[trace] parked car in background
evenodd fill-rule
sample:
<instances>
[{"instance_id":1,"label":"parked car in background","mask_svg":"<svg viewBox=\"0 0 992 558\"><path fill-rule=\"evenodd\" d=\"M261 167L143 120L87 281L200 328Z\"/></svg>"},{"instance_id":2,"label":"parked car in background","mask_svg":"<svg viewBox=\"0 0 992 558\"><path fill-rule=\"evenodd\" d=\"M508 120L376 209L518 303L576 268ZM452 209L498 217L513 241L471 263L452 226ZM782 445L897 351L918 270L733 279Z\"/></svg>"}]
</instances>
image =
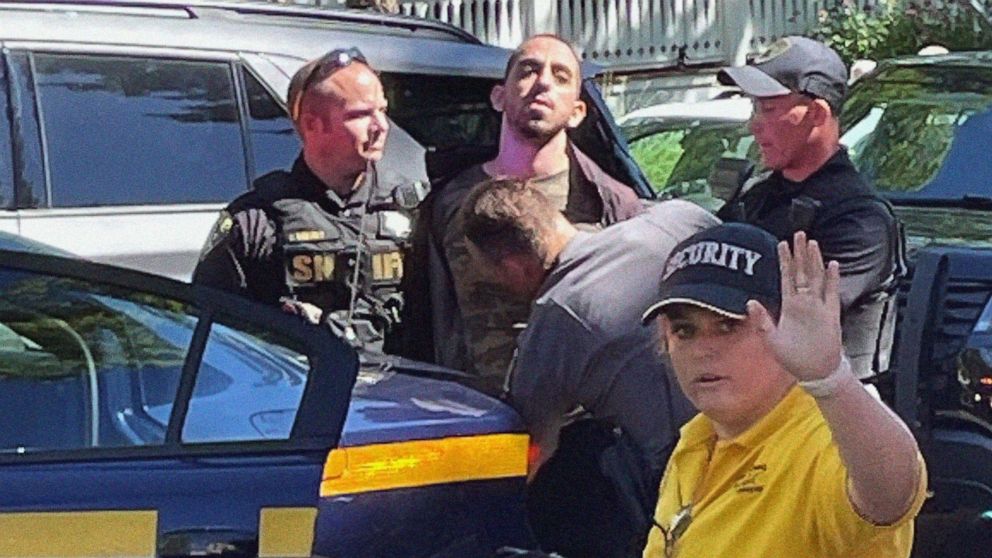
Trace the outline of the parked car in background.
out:
<instances>
[{"instance_id":1,"label":"parked car in background","mask_svg":"<svg viewBox=\"0 0 992 558\"><path fill-rule=\"evenodd\" d=\"M709 209L717 209L732 192L733 185L728 182L734 173L744 170L746 161L758 161L759 155L747 125L753 110L751 101L735 89L725 88L707 101L661 103L636 110L619 117L618 122L630 144L631 151L657 193L690 199ZM851 69L851 84L870 72L878 65L873 59L856 60Z\"/></svg>"},{"instance_id":2,"label":"parked car in background","mask_svg":"<svg viewBox=\"0 0 992 558\"><path fill-rule=\"evenodd\" d=\"M248 189L258 175L290 167L300 147L284 105L289 78L304 62L336 47L358 47L382 75L393 125L382 166L413 180L428 180L425 152L433 179L496 150L500 116L489 105L489 90L501 78L510 51L486 45L455 27L422 19L346 10L328 10L263 3L165 0L21 1L0 2L0 110L0 229L53 245L85 258L188 279L219 208ZM588 65L584 96L592 111L575 138L613 174L651 194L636 166L621 148L608 112L591 79L596 70Z\"/></svg>"},{"instance_id":3,"label":"parked car in background","mask_svg":"<svg viewBox=\"0 0 992 558\"><path fill-rule=\"evenodd\" d=\"M138 272L53 255L44 247L0 232L0 492L0 556L160 556L491 557L500 545L528 546L531 541L523 504L529 440L518 416L507 405L450 381L459 373L399 359L368 361L331 334L330 330L228 294Z\"/></svg>"},{"instance_id":4,"label":"parked car in background","mask_svg":"<svg viewBox=\"0 0 992 558\"><path fill-rule=\"evenodd\" d=\"M853 87L841 118L845 141L860 172L891 202L905 226L913 271L902 286L895 354L895 408L913 428L927 458L933 495L919 520L916 557L985 557L992 546L992 431L992 293L992 166L987 147L992 136L992 52L978 52L910 57L883 62Z\"/></svg>"},{"instance_id":5,"label":"parked car in background","mask_svg":"<svg viewBox=\"0 0 992 558\"><path fill-rule=\"evenodd\" d=\"M711 100L692 103L667 103L649 106L626 114L617 120L627 139L633 156L657 193L691 200L711 210L717 210L727 195L719 183L714 187L714 174L727 161L745 161L757 158L752 148L753 138L747 126L752 110L751 101L746 97L728 93Z\"/></svg>"}]
</instances>

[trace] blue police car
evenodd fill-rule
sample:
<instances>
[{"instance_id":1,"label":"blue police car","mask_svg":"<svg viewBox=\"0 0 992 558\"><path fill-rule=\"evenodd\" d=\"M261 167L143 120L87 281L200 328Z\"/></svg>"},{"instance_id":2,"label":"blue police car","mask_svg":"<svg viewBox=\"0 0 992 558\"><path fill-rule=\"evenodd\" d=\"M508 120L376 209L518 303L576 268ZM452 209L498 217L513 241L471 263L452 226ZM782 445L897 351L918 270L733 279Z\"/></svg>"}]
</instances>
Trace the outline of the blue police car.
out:
<instances>
[{"instance_id":1,"label":"blue police car","mask_svg":"<svg viewBox=\"0 0 992 558\"><path fill-rule=\"evenodd\" d=\"M66 257L8 235L0 240L0 556L228 556L441 557L491 556L500 545L529 546L530 538L523 507L528 441L519 418L506 405L450 381L458 373L394 358L368 362L325 329L264 306L209 289Z\"/></svg>"}]
</instances>

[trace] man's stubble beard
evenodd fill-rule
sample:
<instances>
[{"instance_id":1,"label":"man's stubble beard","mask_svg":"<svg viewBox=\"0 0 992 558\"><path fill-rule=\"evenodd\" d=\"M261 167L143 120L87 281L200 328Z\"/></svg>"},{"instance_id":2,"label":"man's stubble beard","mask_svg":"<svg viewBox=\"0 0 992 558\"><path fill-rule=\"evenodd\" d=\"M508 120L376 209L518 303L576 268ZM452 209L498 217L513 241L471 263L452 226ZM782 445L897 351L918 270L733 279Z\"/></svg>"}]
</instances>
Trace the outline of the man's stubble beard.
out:
<instances>
[{"instance_id":1,"label":"man's stubble beard","mask_svg":"<svg viewBox=\"0 0 992 558\"><path fill-rule=\"evenodd\" d=\"M561 132L567 128L567 121L557 123L541 118L529 118L527 114L518 115L510 121L511 126L520 137L536 145L543 145L547 143Z\"/></svg>"}]
</instances>

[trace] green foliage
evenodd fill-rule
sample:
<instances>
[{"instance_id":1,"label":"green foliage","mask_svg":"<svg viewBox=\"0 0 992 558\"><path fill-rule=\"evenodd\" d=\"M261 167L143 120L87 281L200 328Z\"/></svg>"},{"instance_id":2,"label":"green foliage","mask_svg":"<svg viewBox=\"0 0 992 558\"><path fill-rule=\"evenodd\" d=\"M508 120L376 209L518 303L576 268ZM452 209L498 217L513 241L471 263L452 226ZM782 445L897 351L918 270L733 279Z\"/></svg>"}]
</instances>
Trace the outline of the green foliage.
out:
<instances>
[{"instance_id":1,"label":"green foliage","mask_svg":"<svg viewBox=\"0 0 992 558\"><path fill-rule=\"evenodd\" d=\"M989 21L966 0L885 0L873 5L860 5L848 0L833 0L819 15L819 24L813 31L813 35L835 48L847 64L859 58L879 59L911 54L928 45L940 45L952 50L971 50L992 48L992 35Z\"/></svg>"}]
</instances>

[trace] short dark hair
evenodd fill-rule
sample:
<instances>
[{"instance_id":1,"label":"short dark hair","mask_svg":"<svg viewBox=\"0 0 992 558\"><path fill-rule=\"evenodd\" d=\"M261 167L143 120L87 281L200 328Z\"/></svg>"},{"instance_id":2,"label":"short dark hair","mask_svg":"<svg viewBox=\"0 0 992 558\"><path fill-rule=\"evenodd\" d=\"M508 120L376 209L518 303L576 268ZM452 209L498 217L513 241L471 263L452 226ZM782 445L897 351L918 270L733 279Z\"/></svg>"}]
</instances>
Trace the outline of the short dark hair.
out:
<instances>
[{"instance_id":1,"label":"short dark hair","mask_svg":"<svg viewBox=\"0 0 992 558\"><path fill-rule=\"evenodd\" d=\"M511 54L505 67L503 80L504 84L508 80L513 69L523 54L523 49L526 44L535 39L542 38L552 39L557 41L568 47L574 56L576 61L579 73L577 77L579 83L582 83L582 61L575 46L561 37L552 33L542 33L527 37Z\"/></svg>"},{"instance_id":2,"label":"short dark hair","mask_svg":"<svg viewBox=\"0 0 992 558\"><path fill-rule=\"evenodd\" d=\"M330 77L334 73L355 63L363 65L374 72L364 55L355 47L349 48L337 48L329 51L323 55L307 62L293 75L287 90L287 103L291 118L294 123L298 122L303 109L303 103L311 88Z\"/></svg>"},{"instance_id":3,"label":"short dark hair","mask_svg":"<svg viewBox=\"0 0 992 558\"><path fill-rule=\"evenodd\" d=\"M543 239L545 232L551 230L559 213L544 194L535 187L525 181L510 179L493 179L479 184L467 196L464 205L464 234L486 257L495 262L509 255L531 255L544 259L547 254Z\"/></svg>"}]
</instances>

